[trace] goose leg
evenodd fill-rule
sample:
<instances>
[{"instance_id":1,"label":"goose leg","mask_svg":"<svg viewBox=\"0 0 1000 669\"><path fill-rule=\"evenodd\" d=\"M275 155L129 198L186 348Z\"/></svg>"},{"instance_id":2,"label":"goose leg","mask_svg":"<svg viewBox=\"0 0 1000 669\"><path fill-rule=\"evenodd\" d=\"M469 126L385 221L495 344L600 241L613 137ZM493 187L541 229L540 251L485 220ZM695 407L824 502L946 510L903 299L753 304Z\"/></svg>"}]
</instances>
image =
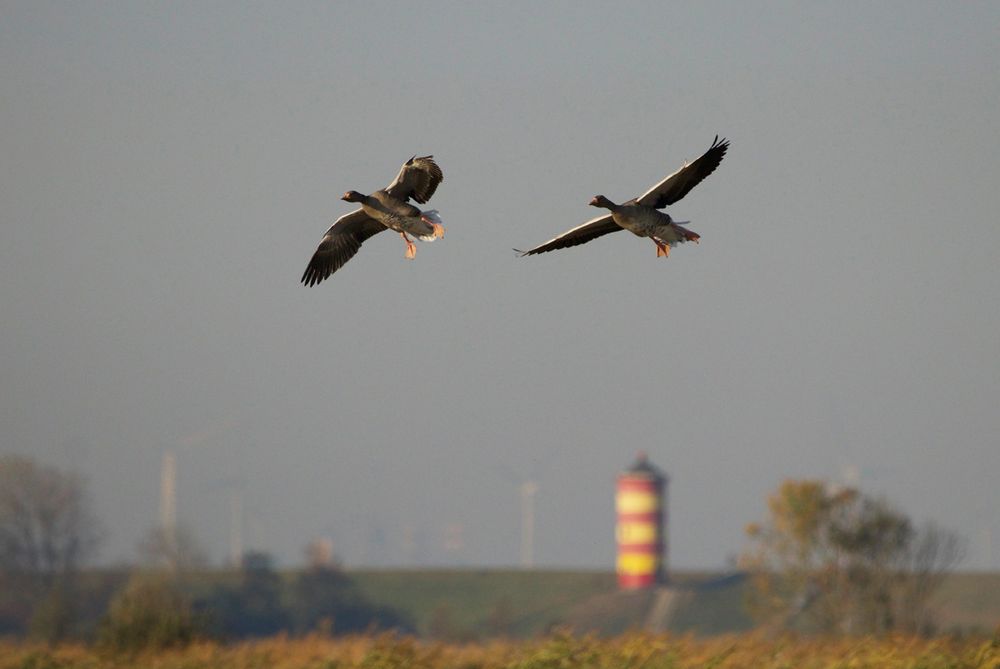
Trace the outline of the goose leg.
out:
<instances>
[{"instance_id":1,"label":"goose leg","mask_svg":"<svg viewBox=\"0 0 1000 669\"><path fill-rule=\"evenodd\" d=\"M657 248L657 257L669 257L670 250L669 245L658 240L654 238L653 241Z\"/></svg>"},{"instance_id":2,"label":"goose leg","mask_svg":"<svg viewBox=\"0 0 1000 669\"><path fill-rule=\"evenodd\" d=\"M405 257L409 259L414 259L416 252L416 246L407 236L405 232L400 232L399 234L406 244L406 248Z\"/></svg>"}]
</instances>

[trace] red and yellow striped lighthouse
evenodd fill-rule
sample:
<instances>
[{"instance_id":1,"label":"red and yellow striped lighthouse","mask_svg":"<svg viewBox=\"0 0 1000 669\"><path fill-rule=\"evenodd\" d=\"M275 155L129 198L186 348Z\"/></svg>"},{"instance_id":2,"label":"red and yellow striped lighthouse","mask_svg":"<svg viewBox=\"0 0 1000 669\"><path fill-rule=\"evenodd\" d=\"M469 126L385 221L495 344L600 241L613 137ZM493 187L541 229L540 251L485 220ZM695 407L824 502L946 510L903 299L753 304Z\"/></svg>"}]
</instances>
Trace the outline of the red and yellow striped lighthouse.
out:
<instances>
[{"instance_id":1,"label":"red and yellow striped lighthouse","mask_svg":"<svg viewBox=\"0 0 1000 669\"><path fill-rule=\"evenodd\" d=\"M618 475L616 490L616 509L617 571L619 587L626 589L647 587L666 581L666 508L665 504L667 477L647 461L646 453L640 453L634 465Z\"/></svg>"}]
</instances>

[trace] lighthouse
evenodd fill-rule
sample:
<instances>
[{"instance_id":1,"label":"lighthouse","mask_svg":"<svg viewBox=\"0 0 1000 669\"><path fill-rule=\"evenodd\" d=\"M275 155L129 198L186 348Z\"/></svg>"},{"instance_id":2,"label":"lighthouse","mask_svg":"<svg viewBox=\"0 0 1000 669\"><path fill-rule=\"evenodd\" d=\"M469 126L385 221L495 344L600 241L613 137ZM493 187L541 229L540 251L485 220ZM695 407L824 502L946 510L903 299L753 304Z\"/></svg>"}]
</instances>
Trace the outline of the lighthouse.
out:
<instances>
[{"instance_id":1,"label":"lighthouse","mask_svg":"<svg viewBox=\"0 0 1000 669\"><path fill-rule=\"evenodd\" d=\"M634 464L618 475L616 487L616 510L617 572L619 588L634 589L648 587L667 581L666 549L666 496L667 476L648 461L645 453L640 452Z\"/></svg>"}]
</instances>

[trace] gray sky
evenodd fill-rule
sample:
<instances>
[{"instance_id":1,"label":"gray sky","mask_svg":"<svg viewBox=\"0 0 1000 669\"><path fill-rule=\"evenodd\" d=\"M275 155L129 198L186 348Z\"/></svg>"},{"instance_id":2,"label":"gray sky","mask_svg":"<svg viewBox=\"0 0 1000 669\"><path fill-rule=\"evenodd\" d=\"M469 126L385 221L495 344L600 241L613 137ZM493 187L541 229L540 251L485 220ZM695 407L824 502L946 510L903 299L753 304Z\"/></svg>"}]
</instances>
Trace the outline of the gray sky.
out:
<instances>
[{"instance_id":1,"label":"gray sky","mask_svg":"<svg viewBox=\"0 0 1000 669\"><path fill-rule=\"evenodd\" d=\"M307 540L328 534L349 564L517 564L520 482L538 480L536 552L540 566L613 567L613 477L642 448L670 474L672 564L717 567L742 547L742 527L764 514L766 494L788 476L859 480L862 488L963 534L969 542L968 568L1000 567L1000 154L1000 6L996 3L355 3L5 3L0 6L0 448L85 472L109 534L104 561L131 559L139 536L157 521L160 456L170 448L178 453L178 513L217 560L227 551L230 488L244 486L247 544L295 564ZM297 281L325 228L350 208L341 192L382 188L413 153L434 153L446 175L431 204L443 215L448 234L407 261L397 235L379 235L329 281L308 290ZM658 260L652 243L621 233L569 250L526 259L514 255L596 215L586 204L595 193L627 200L707 149L717 132L733 142L720 169L669 210L703 237ZM464 549L443 550L445 526L462 525Z\"/></svg>"}]
</instances>

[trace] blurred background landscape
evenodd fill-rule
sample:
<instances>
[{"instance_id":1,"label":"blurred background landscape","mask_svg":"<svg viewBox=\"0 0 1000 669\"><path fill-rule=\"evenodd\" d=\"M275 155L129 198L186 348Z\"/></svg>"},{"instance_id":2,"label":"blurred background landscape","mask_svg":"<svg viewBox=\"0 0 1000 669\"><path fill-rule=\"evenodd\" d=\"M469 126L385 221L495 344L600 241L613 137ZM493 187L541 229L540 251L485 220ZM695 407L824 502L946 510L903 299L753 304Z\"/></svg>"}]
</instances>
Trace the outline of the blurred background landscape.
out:
<instances>
[{"instance_id":1,"label":"blurred background landscape","mask_svg":"<svg viewBox=\"0 0 1000 669\"><path fill-rule=\"evenodd\" d=\"M0 208L0 580L0 635L96 639L118 602L120 620L139 601L177 613L176 627L232 637L380 627L451 639L536 635L561 624L613 633L632 628L718 633L787 622L793 629L822 608L815 592L849 592L844 584L908 570L928 527L953 541L953 559L934 562L933 594L923 600L937 630L992 630L1000 620L1000 521L996 474L1000 469L1000 248L999 7L994 3L697 4L556 2L543 4L361 3L279 5L8 2L0 6ZM447 236L408 261L397 238L375 237L329 281L307 290L297 280L326 227L349 209L340 193L383 187L412 154L433 154L446 175L431 204L444 218ZM702 236L663 259L632 236L613 235L573 249L524 259L513 254L593 217L590 197L632 198L707 149L716 133L733 143L719 169L668 211ZM616 477L643 450L669 477L666 564L660 588L620 591L616 582ZM781 515L770 502L788 482L814 482L818 501L843 515L814 513L816 532L796 535L816 561L780 568L753 558L778 555ZM837 497L846 489L883 510L898 540L893 547L845 536L846 514L874 509ZM758 577L794 567L798 576L767 586ZM764 591L779 597L784 615L756 600Z\"/></svg>"}]
</instances>

